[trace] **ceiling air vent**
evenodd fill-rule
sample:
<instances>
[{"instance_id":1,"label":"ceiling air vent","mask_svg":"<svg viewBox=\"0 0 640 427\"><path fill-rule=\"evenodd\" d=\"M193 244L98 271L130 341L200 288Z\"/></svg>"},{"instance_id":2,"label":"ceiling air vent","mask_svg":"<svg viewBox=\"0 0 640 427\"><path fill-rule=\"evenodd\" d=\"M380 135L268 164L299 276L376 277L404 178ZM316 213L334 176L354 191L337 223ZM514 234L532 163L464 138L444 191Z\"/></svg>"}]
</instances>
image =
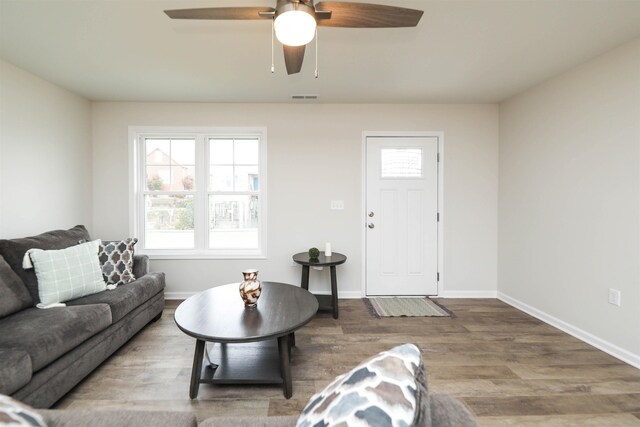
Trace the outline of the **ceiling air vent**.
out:
<instances>
[{"instance_id":1,"label":"ceiling air vent","mask_svg":"<svg viewBox=\"0 0 640 427\"><path fill-rule=\"evenodd\" d=\"M293 100L316 100L318 99L318 95L292 95L291 98Z\"/></svg>"}]
</instances>

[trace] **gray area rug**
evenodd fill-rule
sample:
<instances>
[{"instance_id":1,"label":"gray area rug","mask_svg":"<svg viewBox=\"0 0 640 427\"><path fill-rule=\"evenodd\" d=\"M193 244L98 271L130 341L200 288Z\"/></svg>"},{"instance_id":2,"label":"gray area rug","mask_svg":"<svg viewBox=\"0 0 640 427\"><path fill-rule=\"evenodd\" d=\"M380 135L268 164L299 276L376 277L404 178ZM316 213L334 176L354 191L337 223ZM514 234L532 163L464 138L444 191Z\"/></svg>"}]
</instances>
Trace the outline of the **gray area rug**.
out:
<instances>
[{"instance_id":1,"label":"gray area rug","mask_svg":"<svg viewBox=\"0 0 640 427\"><path fill-rule=\"evenodd\" d=\"M453 313L443 306L428 298L408 298L393 297L389 298L373 298L363 299L365 305L372 316L377 318L386 317L454 317Z\"/></svg>"}]
</instances>

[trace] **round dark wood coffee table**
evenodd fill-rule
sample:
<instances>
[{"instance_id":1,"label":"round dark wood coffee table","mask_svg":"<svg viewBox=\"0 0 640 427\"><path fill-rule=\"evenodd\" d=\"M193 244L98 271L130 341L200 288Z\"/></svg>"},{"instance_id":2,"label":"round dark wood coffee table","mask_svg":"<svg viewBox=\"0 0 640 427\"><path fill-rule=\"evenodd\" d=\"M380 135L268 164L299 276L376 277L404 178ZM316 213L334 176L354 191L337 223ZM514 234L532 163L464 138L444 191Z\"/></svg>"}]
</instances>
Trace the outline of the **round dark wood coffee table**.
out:
<instances>
[{"instance_id":1,"label":"round dark wood coffee table","mask_svg":"<svg viewBox=\"0 0 640 427\"><path fill-rule=\"evenodd\" d=\"M190 399L197 398L200 383L235 384L282 384L284 395L288 400L292 394L292 382L290 370L290 352L295 343L294 332L312 319L318 309L317 299L308 291L296 286L273 282L263 282L262 293L255 308L246 308L239 294L239 283L216 287L192 296L178 306L175 313L175 322L182 331L196 340L190 387ZM205 342L219 343L210 352L206 350ZM207 362L203 368L203 359L206 354Z\"/></svg>"}]
</instances>

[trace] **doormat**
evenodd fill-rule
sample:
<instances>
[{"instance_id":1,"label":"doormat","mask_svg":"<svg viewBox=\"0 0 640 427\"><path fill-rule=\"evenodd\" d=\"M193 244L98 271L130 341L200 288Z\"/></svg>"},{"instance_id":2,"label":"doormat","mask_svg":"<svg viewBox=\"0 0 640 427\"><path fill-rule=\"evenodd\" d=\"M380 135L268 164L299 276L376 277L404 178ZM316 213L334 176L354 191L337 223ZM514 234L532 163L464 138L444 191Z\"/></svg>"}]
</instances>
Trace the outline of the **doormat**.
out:
<instances>
[{"instance_id":1,"label":"doormat","mask_svg":"<svg viewBox=\"0 0 640 427\"><path fill-rule=\"evenodd\" d=\"M453 313L443 306L428 298L403 298L393 297L391 298L367 298L363 299L364 303L367 308L370 315L377 318L386 317L456 317Z\"/></svg>"}]
</instances>

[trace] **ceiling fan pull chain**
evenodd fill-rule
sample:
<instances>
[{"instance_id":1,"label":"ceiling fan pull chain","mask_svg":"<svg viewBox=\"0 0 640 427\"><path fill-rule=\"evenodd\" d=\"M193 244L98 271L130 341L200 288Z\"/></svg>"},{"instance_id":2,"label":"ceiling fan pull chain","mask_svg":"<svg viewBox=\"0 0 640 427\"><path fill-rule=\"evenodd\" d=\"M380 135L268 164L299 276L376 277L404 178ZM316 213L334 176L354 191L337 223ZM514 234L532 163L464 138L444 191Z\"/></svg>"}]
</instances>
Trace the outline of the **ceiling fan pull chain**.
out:
<instances>
[{"instance_id":1,"label":"ceiling fan pull chain","mask_svg":"<svg viewBox=\"0 0 640 427\"><path fill-rule=\"evenodd\" d=\"M271 65L271 73L273 74L275 70L274 61L274 36L275 30L274 28L275 18L272 18L272 25L271 44L271 60L272 58Z\"/></svg>"},{"instance_id":2,"label":"ceiling fan pull chain","mask_svg":"<svg viewBox=\"0 0 640 427\"><path fill-rule=\"evenodd\" d=\"M316 64L315 71L315 76L316 80L319 76L318 65L318 32L316 27L315 36L315 46L316 44L315 55Z\"/></svg>"}]
</instances>

